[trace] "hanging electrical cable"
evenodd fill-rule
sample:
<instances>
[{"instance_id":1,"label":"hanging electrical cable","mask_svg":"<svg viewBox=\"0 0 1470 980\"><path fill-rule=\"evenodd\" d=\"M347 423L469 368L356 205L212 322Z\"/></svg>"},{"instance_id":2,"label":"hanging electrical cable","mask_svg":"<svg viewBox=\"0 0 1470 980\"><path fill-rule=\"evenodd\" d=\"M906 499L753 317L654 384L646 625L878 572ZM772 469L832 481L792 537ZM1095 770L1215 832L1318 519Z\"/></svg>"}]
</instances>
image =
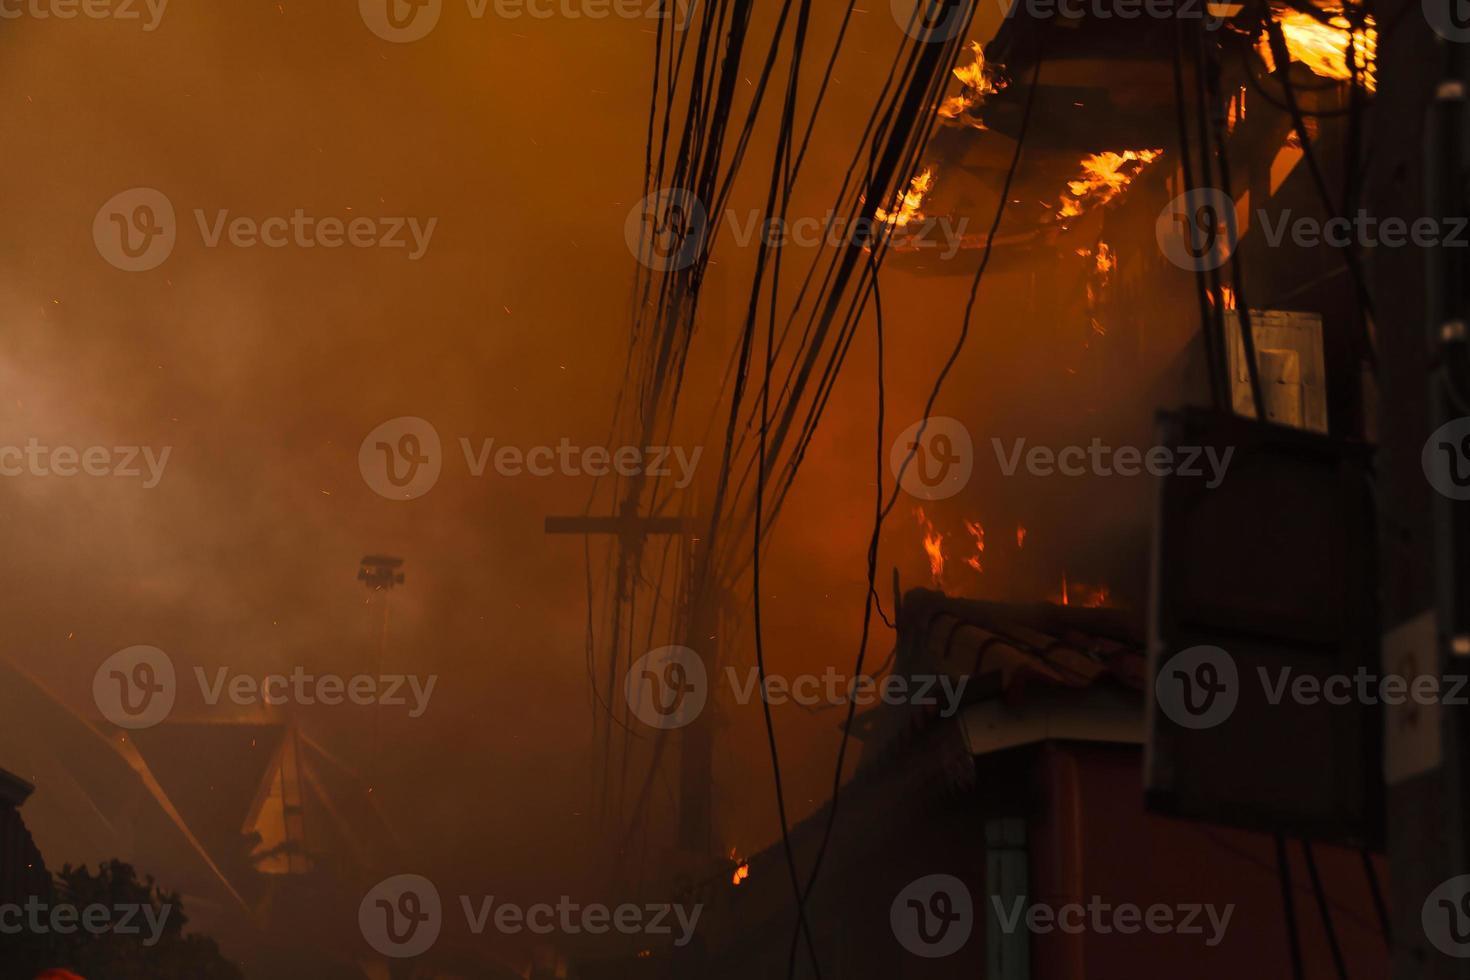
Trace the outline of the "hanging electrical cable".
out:
<instances>
[{"instance_id":1,"label":"hanging electrical cable","mask_svg":"<svg viewBox=\"0 0 1470 980\"><path fill-rule=\"evenodd\" d=\"M966 346L980 287L994 251L995 240L1010 197L1010 191L1022 157L1045 56L1044 31L1036 54L1013 153L1002 186L994 217L989 228L984 252L972 282L958 337L927 398L921 418L927 420L949 374ZM914 444L910 447L898 469L891 495L877 510L869 545L868 587L865 596L861 636L852 676L862 676L870 627L876 568L876 550L883 524L896 503L904 474L916 455L925 426L922 422ZM802 898L802 904L809 902L818 882L838 815L847 748L855 715L856 701L850 699L842 732L834 773L832 793L822 834ZM881 459L882 443L880 435L878 451Z\"/></svg>"}]
</instances>

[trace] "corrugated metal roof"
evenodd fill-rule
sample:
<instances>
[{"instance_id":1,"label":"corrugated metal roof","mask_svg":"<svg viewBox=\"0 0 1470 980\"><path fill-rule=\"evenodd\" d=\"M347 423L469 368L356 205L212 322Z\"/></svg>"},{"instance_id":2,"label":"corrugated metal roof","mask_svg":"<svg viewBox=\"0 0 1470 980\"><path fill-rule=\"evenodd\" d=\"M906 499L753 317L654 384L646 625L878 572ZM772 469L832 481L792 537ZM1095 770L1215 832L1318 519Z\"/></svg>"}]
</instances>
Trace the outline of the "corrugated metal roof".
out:
<instances>
[{"instance_id":1,"label":"corrugated metal roof","mask_svg":"<svg viewBox=\"0 0 1470 980\"><path fill-rule=\"evenodd\" d=\"M929 672L972 679L971 699L998 695L1008 700L1020 698L1028 684L1039 683L1066 688L1083 688L1108 681L1139 692L1145 685L1146 654L1140 630L1125 612L1108 609L1090 609L1048 604L1018 605L958 599L930 590L913 590L905 595L899 621L900 649L895 670L910 674Z\"/></svg>"}]
</instances>

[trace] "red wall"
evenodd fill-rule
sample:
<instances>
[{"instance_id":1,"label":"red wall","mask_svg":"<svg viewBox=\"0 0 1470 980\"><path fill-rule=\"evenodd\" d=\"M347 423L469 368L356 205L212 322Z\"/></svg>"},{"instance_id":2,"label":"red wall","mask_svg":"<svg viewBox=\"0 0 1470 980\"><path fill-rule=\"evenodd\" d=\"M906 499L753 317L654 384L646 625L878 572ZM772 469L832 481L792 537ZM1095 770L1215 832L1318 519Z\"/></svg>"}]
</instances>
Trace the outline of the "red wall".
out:
<instances>
[{"instance_id":1,"label":"red wall","mask_svg":"<svg viewBox=\"0 0 1470 980\"><path fill-rule=\"evenodd\" d=\"M1037 980L1112 980L1172 976L1203 980L1291 977L1291 964L1273 840L1270 836L1159 817L1144 811L1140 748L1074 743L1055 743L1044 749L1039 773L1042 817L1031 825L1031 900L1056 905L1088 901L1094 895L1111 904L1130 902L1140 906L1234 903L1235 909L1218 946L1205 945L1213 928L1201 913L1204 935L1097 933L1090 928L1076 936L1054 931L1032 939L1032 976ZM1313 849L1349 974L1355 980L1388 978L1388 959L1363 866L1357 851L1320 844ZM1296 913L1306 978L1337 976L1300 845L1289 840ZM1387 893L1386 870L1381 860L1374 860L1382 890Z\"/></svg>"}]
</instances>

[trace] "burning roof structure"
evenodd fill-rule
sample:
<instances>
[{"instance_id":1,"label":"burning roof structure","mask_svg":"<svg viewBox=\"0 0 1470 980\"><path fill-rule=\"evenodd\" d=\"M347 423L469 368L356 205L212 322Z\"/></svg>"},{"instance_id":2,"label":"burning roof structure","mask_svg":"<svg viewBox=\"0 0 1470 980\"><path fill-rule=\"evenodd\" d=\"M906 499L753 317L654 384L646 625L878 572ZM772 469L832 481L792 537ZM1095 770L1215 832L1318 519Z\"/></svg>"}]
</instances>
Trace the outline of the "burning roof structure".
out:
<instances>
[{"instance_id":1,"label":"burning roof structure","mask_svg":"<svg viewBox=\"0 0 1470 980\"><path fill-rule=\"evenodd\" d=\"M955 223L967 218L962 249L972 255L986 247L985 218L997 209L998 193L1029 105L1035 122L1026 138L1024 165L1015 176L1010 201L993 245L1002 266L1055 253L1065 261L1071 249L1058 242L1078 219L1116 204L1148 169L1170 173L1178 167L1175 60L1181 38L1171 18L1091 17L1081 11L1044 18L1029 16L1020 3L987 44L972 43L937 111L941 121L923 155L922 181L916 176L914 210ZM1331 7L1316 14L1276 4L1270 9L1281 26L1301 106L1312 117L1345 113L1349 97L1347 83L1356 78L1369 94L1376 88L1376 35L1371 17L1357 29ZM1276 68L1268 32L1259 17L1238 5L1212 4L1197 11L1209 37L1224 53L1231 131L1246 115L1247 90L1259 116L1280 107L1281 95L1258 94L1275 84L1269 78ZM976 260L936 265L915 249L896 248L896 263L959 275L972 274Z\"/></svg>"}]
</instances>

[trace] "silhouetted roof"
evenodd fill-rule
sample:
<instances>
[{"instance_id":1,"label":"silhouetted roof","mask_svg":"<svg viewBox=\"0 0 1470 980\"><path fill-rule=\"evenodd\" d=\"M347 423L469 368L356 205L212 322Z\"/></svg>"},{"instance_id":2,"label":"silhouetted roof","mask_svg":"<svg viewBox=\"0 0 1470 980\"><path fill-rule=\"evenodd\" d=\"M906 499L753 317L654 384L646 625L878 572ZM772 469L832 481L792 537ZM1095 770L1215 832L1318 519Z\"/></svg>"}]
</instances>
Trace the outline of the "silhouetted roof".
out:
<instances>
[{"instance_id":1,"label":"silhouetted roof","mask_svg":"<svg viewBox=\"0 0 1470 980\"><path fill-rule=\"evenodd\" d=\"M904 596L899 622L900 648L895 670L970 676L979 696L997 693L1008 699L1019 697L1028 682L1075 688L1110 681L1140 692L1145 686L1146 653L1139 626L1126 612L1104 608L1085 608L1045 603L1018 605L954 598L932 590L912 590Z\"/></svg>"}]
</instances>

